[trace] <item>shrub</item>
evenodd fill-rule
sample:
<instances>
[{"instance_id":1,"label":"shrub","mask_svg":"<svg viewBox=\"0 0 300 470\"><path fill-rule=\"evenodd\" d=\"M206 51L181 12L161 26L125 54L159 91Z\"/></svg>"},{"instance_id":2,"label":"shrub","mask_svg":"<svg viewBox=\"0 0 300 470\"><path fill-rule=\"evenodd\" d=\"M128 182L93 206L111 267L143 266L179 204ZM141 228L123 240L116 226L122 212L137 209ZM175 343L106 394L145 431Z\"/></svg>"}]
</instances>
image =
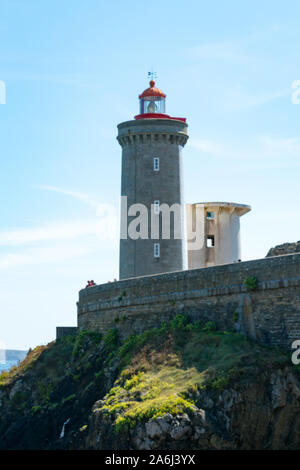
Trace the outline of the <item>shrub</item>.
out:
<instances>
[{"instance_id":1,"label":"shrub","mask_svg":"<svg viewBox=\"0 0 300 470\"><path fill-rule=\"evenodd\" d=\"M207 332L211 332L216 331L217 327L215 322L211 321L207 321L209 322L206 322L202 328L202 331Z\"/></svg>"},{"instance_id":2,"label":"shrub","mask_svg":"<svg viewBox=\"0 0 300 470\"><path fill-rule=\"evenodd\" d=\"M244 281L245 287L246 285L247 290L252 291L257 289L257 286L258 282L257 278L256 278L252 276L248 276Z\"/></svg>"},{"instance_id":3,"label":"shrub","mask_svg":"<svg viewBox=\"0 0 300 470\"><path fill-rule=\"evenodd\" d=\"M36 406L32 406L31 411L33 414L34 414L42 410L42 406L40 405L34 405Z\"/></svg>"},{"instance_id":4,"label":"shrub","mask_svg":"<svg viewBox=\"0 0 300 470\"><path fill-rule=\"evenodd\" d=\"M19 410L23 410L25 408L28 401L28 397L27 393L23 392L18 392L13 396L12 401L14 407Z\"/></svg>"},{"instance_id":5,"label":"shrub","mask_svg":"<svg viewBox=\"0 0 300 470\"><path fill-rule=\"evenodd\" d=\"M115 350L119 343L119 334L117 329L116 328L112 328L114 329L111 329L104 335L103 340L105 347L105 348L107 352L111 352L114 350Z\"/></svg>"},{"instance_id":6,"label":"shrub","mask_svg":"<svg viewBox=\"0 0 300 470\"><path fill-rule=\"evenodd\" d=\"M229 375L228 377L224 375L221 375L211 382L212 389L213 388L217 390L222 390L227 386L229 379Z\"/></svg>"},{"instance_id":7,"label":"shrub","mask_svg":"<svg viewBox=\"0 0 300 470\"><path fill-rule=\"evenodd\" d=\"M118 296L118 301L122 301L123 297L125 297L127 295L126 292L127 291L123 291L119 297Z\"/></svg>"},{"instance_id":8,"label":"shrub","mask_svg":"<svg viewBox=\"0 0 300 470\"><path fill-rule=\"evenodd\" d=\"M76 339L76 335L74 334L70 334L65 336L60 339L59 338L59 342L68 346L72 346L75 343Z\"/></svg>"},{"instance_id":9,"label":"shrub","mask_svg":"<svg viewBox=\"0 0 300 470\"><path fill-rule=\"evenodd\" d=\"M37 384L37 386L39 394L41 401L45 401L44 402L49 400L49 397L53 389L53 384L49 382L50 383L41 382L43 381L38 381Z\"/></svg>"},{"instance_id":10,"label":"shrub","mask_svg":"<svg viewBox=\"0 0 300 470\"><path fill-rule=\"evenodd\" d=\"M96 372L95 371L94 376L96 380L100 379L102 378L104 374L103 370L102 370L98 372Z\"/></svg>"},{"instance_id":11,"label":"shrub","mask_svg":"<svg viewBox=\"0 0 300 470\"><path fill-rule=\"evenodd\" d=\"M131 428L135 426L137 422L145 421L150 419L154 419L160 416L164 416L167 412L174 415L181 414L194 410L194 404L190 399L189 401L175 394L171 394L166 399L162 400L158 398L151 400L148 406L142 403L132 407L128 403L124 403L124 414L117 417L115 421L115 432L118 433L123 430Z\"/></svg>"},{"instance_id":12,"label":"shrub","mask_svg":"<svg viewBox=\"0 0 300 470\"><path fill-rule=\"evenodd\" d=\"M76 338L73 350L73 356L76 357L81 350L86 346L89 341L94 344L98 344L100 342L101 338L101 334L93 331L83 330L76 336Z\"/></svg>"},{"instance_id":13,"label":"shrub","mask_svg":"<svg viewBox=\"0 0 300 470\"><path fill-rule=\"evenodd\" d=\"M188 321L187 317L183 315L177 314L170 322L170 327L171 331L181 330L185 330L186 324L187 326Z\"/></svg>"},{"instance_id":14,"label":"shrub","mask_svg":"<svg viewBox=\"0 0 300 470\"><path fill-rule=\"evenodd\" d=\"M233 317L232 319L234 323L237 323L239 318L239 313L238 312L234 312Z\"/></svg>"},{"instance_id":15,"label":"shrub","mask_svg":"<svg viewBox=\"0 0 300 470\"><path fill-rule=\"evenodd\" d=\"M75 399L76 395L74 394L72 394L64 398L63 399L61 402L62 405L64 405L64 404L69 402Z\"/></svg>"},{"instance_id":16,"label":"shrub","mask_svg":"<svg viewBox=\"0 0 300 470\"><path fill-rule=\"evenodd\" d=\"M9 376L9 373L6 371L2 371L0 374L0 386L4 384L5 382L5 378L6 380Z\"/></svg>"}]
</instances>

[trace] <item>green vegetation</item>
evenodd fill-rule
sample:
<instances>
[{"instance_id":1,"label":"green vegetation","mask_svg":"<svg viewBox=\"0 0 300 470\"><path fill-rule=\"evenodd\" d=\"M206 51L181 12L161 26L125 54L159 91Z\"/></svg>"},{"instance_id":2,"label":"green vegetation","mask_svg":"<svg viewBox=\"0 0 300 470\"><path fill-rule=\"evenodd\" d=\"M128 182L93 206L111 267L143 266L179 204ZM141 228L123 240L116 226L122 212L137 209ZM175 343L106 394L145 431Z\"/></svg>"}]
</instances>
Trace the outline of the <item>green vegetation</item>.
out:
<instances>
[{"instance_id":1,"label":"green vegetation","mask_svg":"<svg viewBox=\"0 0 300 470\"><path fill-rule=\"evenodd\" d=\"M215 322L210 321L206 323L205 323L202 329L202 331L206 332L210 332L218 330L217 329Z\"/></svg>"},{"instance_id":2,"label":"green vegetation","mask_svg":"<svg viewBox=\"0 0 300 470\"><path fill-rule=\"evenodd\" d=\"M253 291L257 289L258 282L257 278L256 278L252 276L248 276L244 281L244 283L249 291Z\"/></svg>"},{"instance_id":3,"label":"green vegetation","mask_svg":"<svg viewBox=\"0 0 300 470\"><path fill-rule=\"evenodd\" d=\"M117 329L111 329L104 335L103 340L104 345L107 353L114 351L117 346L118 346L119 342L119 334Z\"/></svg>"},{"instance_id":4,"label":"green vegetation","mask_svg":"<svg viewBox=\"0 0 300 470\"><path fill-rule=\"evenodd\" d=\"M27 356L19 366L0 375L0 384L4 389L7 385L7 400L3 409L15 417L23 413L35 420L38 413L43 412L45 417L52 416L49 411L54 410L60 426L72 411L72 422L76 424L78 430L85 431L88 417L94 403L101 399L102 401L97 411L108 415L116 433L134 426L138 423L169 413L173 414L194 413L200 396L204 393L215 394L217 398L221 391L237 382L246 386L251 378L256 378L259 371L267 370L279 364L287 364L290 358L278 349L272 349L253 343L243 336L233 332L218 330L216 324L212 321L192 323L185 315L177 315L169 322L138 335L133 334L122 342L117 328L112 328L101 338L99 334L89 331L81 331L77 336L73 335L34 349ZM9 399L10 388L18 380L24 385ZM107 376L114 384L108 392L107 385ZM2 417L2 431L7 424Z\"/></svg>"},{"instance_id":5,"label":"green vegetation","mask_svg":"<svg viewBox=\"0 0 300 470\"><path fill-rule=\"evenodd\" d=\"M75 337L75 342L73 350L73 356L76 357L84 347L84 345L87 340L91 342L93 344L98 344L101 340L101 335L98 333L93 331L89 331L83 330L78 333ZM69 337L69 339L65 341L68 343L71 337Z\"/></svg>"},{"instance_id":6,"label":"green vegetation","mask_svg":"<svg viewBox=\"0 0 300 470\"><path fill-rule=\"evenodd\" d=\"M122 301L123 298L127 295L126 292L127 291L123 291L118 298L119 303L121 301Z\"/></svg>"},{"instance_id":7,"label":"green vegetation","mask_svg":"<svg viewBox=\"0 0 300 470\"><path fill-rule=\"evenodd\" d=\"M237 323L239 319L239 314L238 312L234 312L233 317L232 319L233 323Z\"/></svg>"},{"instance_id":8,"label":"green vegetation","mask_svg":"<svg viewBox=\"0 0 300 470\"><path fill-rule=\"evenodd\" d=\"M294 364L293 366L293 370L298 374L300 375L300 364Z\"/></svg>"},{"instance_id":9,"label":"green vegetation","mask_svg":"<svg viewBox=\"0 0 300 470\"><path fill-rule=\"evenodd\" d=\"M118 358L120 371L119 376L110 392L105 396L104 403L100 409L104 413L110 415L114 421L114 427L116 434L123 429L133 427L137 422L161 416L168 412L172 414L192 413L195 408L195 401L200 390L210 390L217 393L229 385L231 381L237 378L241 381L248 380L249 376L257 374L257 366L274 359L274 352L261 346L254 348L252 343L245 337L239 334L225 331L217 331L215 322L208 322L203 325L189 323L188 318L178 314L172 321L158 329L149 330L140 335L133 335L114 351L113 358ZM275 359L286 363L287 356L279 353Z\"/></svg>"},{"instance_id":10,"label":"green vegetation","mask_svg":"<svg viewBox=\"0 0 300 470\"><path fill-rule=\"evenodd\" d=\"M38 412L42 410L44 408L40 405L34 405L36 406L32 406L31 411L33 414Z\"/></svg>"},{"instance_id":11,"label":"green vegetation","mask_svg":"<svg viewBox=\"0 0 300 470\"><path fill-rule=\"evenodd\" d=\"M21 363L17 366L12 367L9 371L3 371L0 375L0 386L4 385L12 381L12 379L25 373L35 363L42 353L46 350L47 346L39 346L29 351L27 355Z\"/></svg>"},{"instance_id":12,"label":"green vegetation","mask_svg":"<svg viewBox=\"0 0 300 470\"><path fill-rule=\"evenodd\" d=\"M39 393L39 397L42 402L45 402L49 400L51 392L52 392L53 388L53 384L51 383L47 383L40 381L38 381L37 384L38 391Z\"/></svg>"},{"instance_id":13,"label":"green vegetation","mask_svg":"<svg viewBox=\"0 0 300 470\"><path fill-rule=\"evenodd\" d=\"M64 398L63 397L62 404L64 404L68 402L73 401L76 397L76 395L74 394L72 394L68 396Z\"/></svg>"}]
</instances>

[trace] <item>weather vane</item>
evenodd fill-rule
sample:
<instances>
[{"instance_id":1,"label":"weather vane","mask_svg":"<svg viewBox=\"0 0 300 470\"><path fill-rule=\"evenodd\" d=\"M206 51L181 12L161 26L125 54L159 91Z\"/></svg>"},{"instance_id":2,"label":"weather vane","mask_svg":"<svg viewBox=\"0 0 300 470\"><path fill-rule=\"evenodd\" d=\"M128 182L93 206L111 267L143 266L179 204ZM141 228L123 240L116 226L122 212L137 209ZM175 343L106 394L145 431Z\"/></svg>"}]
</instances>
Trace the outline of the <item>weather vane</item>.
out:
<instances>
[{"instance_id":1,"label":"weather vane","mask_svg":"<svg viewBox=\"0 0 300 470\"><path fill-rule=\"evenodd\" d=\"M148 72L148 79L153 80L157 79L157 75L156 72L153 71L153 67L152 70Z\"/></svg>"}]
</instances>

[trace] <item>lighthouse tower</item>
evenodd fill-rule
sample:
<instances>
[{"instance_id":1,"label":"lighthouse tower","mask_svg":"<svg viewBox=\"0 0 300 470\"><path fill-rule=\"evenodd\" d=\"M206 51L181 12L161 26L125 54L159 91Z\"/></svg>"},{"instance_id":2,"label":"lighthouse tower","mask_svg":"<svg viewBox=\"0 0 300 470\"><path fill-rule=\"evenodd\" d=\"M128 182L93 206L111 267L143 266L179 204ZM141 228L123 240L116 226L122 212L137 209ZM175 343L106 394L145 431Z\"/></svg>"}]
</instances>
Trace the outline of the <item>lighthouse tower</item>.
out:
<instances>
[{"instance_id":1,"label":"lighthouse tower","mask_svg":"<svg viewBox=\"0 0 300 470\"><path fill-rule=\"evenodd\" d=\"M182 176L182 150L188 139L186 119L182 118L172 117L166 114L165 106L166 96L162 91L155 87L155 82L151 79L150 86L139 96L140 108L140 113L132 120L120 123L118 127L118 141L122 148L121 218L120 267L119 277L122 279L186 269L186 246L184 236L184 214ZM178 227L178 217L180 221L180 231ZM131 228L136 227L135 233Z\"/></svg>"}]
</instances>

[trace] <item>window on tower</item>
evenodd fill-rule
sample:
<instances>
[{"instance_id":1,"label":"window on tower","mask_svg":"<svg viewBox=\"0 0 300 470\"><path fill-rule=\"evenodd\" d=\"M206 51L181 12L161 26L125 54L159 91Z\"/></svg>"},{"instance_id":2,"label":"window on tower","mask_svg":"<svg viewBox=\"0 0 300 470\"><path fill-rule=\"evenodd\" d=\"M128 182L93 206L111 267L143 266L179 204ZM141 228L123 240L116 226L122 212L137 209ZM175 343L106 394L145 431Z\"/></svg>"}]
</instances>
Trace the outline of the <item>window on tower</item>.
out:
<instances>
[{"instance_id":1,"label":"window on tower","mask_svg":"<svg viewBox=\"0 0 300 470\"><path fill-rule=\"evenodd\" d=\"M160 258L160 245L159 243L155 243L154 246L154 258Z\"/></svg>"},{"instance_id":2,"label":"window on tower","mask_svg":"<svg viewBox=\"0 0 300 470\"><path fill-rule=\"evenodd\" d=\"M215 239L214 235L208 235L206 241L206 246L209 248L211 248L215 246Z\"/></svg>"},{"instance_id":3,"label":"window on tower","mask_svg":"<svg viewBox=\"0 0 300 470\"><path fill-rule=\"evenodd\" d=\"M159 171L160 167L160 161L158 157L154 157L154 171Z\"/></svg>"},{"instance_id":4,"label":"window on tower","mask_svg":"<svg viewBox=\"0 0 300 470\"><path fill-rule=\"evenodd\" d=\"M160 202L159 200L155 200L154 203L154 214L159 214L160 212Z\"/></svg>"}]
</instances>

